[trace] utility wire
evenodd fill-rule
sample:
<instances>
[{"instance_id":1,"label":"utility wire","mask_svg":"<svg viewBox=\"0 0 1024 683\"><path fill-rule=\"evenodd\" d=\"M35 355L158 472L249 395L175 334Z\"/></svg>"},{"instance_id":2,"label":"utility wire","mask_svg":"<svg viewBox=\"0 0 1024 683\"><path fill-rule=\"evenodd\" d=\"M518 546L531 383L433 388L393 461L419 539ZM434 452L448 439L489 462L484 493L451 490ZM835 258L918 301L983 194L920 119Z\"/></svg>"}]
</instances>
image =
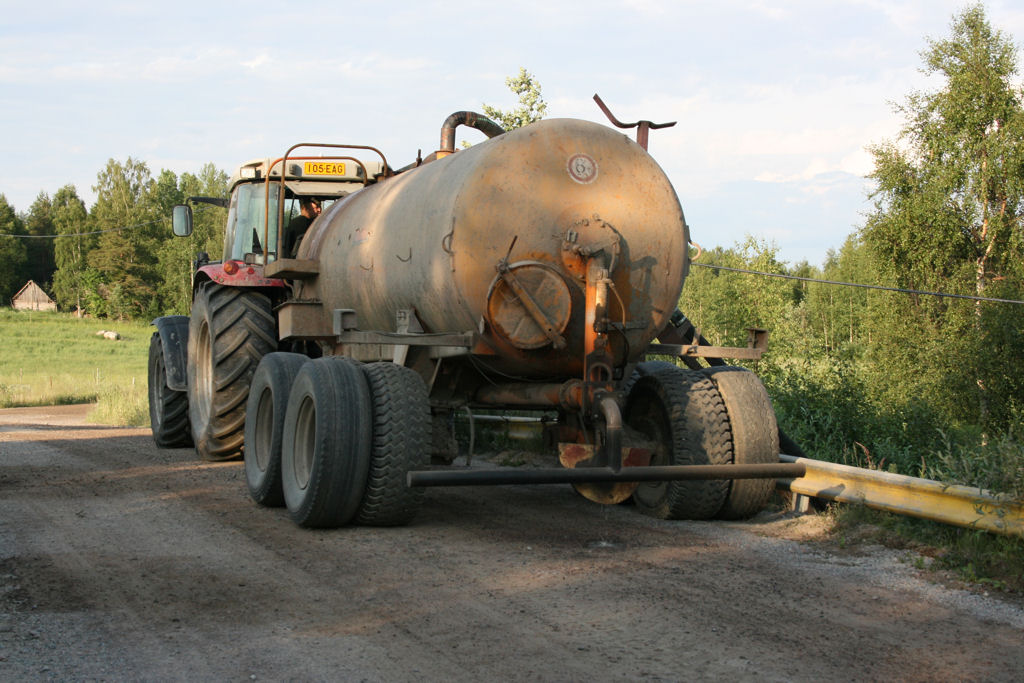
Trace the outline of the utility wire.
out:
<instances>
[{"instance_id":1,"label":"utility wire","mask_svg":"<svg viewBox=\"0 0 1024 683\"><path fill-rule=\"evenodd\" d=\"M691 262L691 265L719 270L801 281L895 292L979 301L999 303L1024 304L1024 301L938 292L856 283L819 279L807 277L737 268L703 263Z\"/></svg>"},{"instance_id":2,"label":"utility wire","mask_svg":"<svg viewBox=\"0 0 1024 683\"><path fill-rule=\"evenodd\" d=\"M78 233L71 233L44 235L33 235L5 233L0 233L0 236L12 237L30 239L45 239L86 236L137 228L163 222L167 219L156 219L149 221L127 226L95 231Z\"/></svg>"}]
</instances>

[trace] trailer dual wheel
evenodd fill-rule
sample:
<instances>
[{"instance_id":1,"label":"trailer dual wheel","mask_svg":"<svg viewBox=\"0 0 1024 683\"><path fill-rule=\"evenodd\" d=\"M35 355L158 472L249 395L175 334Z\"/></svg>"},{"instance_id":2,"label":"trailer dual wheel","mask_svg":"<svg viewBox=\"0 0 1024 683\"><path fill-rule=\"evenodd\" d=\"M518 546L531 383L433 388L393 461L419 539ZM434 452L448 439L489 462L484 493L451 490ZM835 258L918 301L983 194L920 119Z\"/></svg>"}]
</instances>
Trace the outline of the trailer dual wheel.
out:
<instances>
[{"instance_id":1,"label":"trailer dual wheel","mask_svg":"<svg viewBox=\"0 0 1024 683\"><path fill-rule=\"evenodd\" d=\"M189 418L196 450L203 459L216 461L236 458L242 451L246 404L251 380L260 358L277 348L276 326L269 298L255 290L204 283L195 294L189 326L188 357L188 392Z\"/></svg>"},{"instance_id":2,"label":"trailer dual wheel","mask_svg":"<svg viewBox=\"0 0 1024 683\"><path fill-rule=\"evenodd\" d=\"M697 373L688 372L669 364L652 363L641 369L631 384L624 413L625 424L640 432L657 445L651 456L651 465L713 465L728 464L732 458L728 415L721 397L711 380ZM728 494L728 482L721 480L642 482L632 495L639 512L662 519L711 519L718 513Z\"/></svg>"},{"instance_id":3,"label":"trailer dual wheel","mask_svg":"<svg viewBox=\"0 0 1024 683\"><path fill-rule=\"evenodd\" d=\"M172 390L167 383L163 346L159 333L154 333L151 338L148 363L148 391L151 428L156 445L161 448L187 447L192 445L188 409L188 397L186 392Z\"/></svg>"},{"instance_id":4,"label":"trailer dual wheel","mask_svg":"<svg viewBox=\"0 0 1024 683\"><path fill-rule=\"evenodd\" d=\"M431 432L431 420L429 400L425 384L414 370L388 362L376 362L361 366L368 381L372 398L373 432L370 465L364 496L356 520L361 524L379 526L394 526L408 524L420 508L424 493L424 489L408 487L405 475L411 470L424 469L430 464Z\"/></svg>"},{"instance_id":5,"label":"trailer dual wheel","mask_svg":"<svg viewBox=\"0 0 1024 683\"><path fill-rule=\"evenodd\" d=\"M292 386L299 370L310 358L298 353L272 352L263 357L258 364L250 388L246 409L244 437L244 460L246 480L251 498L259 504L270 507L284 506L284 496L281 483L281 447L285 415Z\"/></svg>"},{"instance_id":6,"label":"trailer dual wheel","mask_svg":"<svg viewBox=\"0 0 1024 683\"><path fill-rule=\"evenodd\" d=\"M373 433L370 394L368 384L359 365L341 358L322 358L306 362L297 374L290 393L284 422L281 470L284 499L291 517L299 526L326 528L342 526L354 518L362 502L369 469Z\"/></svg>"},{"instance_id":7,"label":"trailer dual wheel","mask_svg":"<svg viewBox=\"0 0 1024 683\"><path fill-rule=\"evenodd\" d=\"M751 464L774 463L779 461L779 434L775 414L766 390L757 376L745 368L733 366L720 366L704 369L700 372L714 383L722 397L729 417L732 439L733 462L737 464ZM731 481L728 496L717 516L726 519L740 519L752 516L761 510L767 503L775 484L775 479L745 479Z\"/></svg>"}]
</instances>

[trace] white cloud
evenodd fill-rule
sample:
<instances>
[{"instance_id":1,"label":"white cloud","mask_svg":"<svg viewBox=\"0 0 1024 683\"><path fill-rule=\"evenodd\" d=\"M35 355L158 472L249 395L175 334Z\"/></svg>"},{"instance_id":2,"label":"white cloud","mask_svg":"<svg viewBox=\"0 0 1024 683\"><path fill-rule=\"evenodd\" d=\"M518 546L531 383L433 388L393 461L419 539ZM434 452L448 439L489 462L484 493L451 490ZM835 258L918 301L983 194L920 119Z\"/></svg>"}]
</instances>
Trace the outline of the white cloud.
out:
<instances>
[{"instance_id":1,"label":"white cloud","mask_svg":"<svg viewBox=\"0 0 1024 683\"><path fill-rule=\"evenodd\" d=\"M266 53L262 53L252 59L240 62L242 66L246 67L247 69L254 70L270 62L270 58Z\"/></svg>"}]
</instances>

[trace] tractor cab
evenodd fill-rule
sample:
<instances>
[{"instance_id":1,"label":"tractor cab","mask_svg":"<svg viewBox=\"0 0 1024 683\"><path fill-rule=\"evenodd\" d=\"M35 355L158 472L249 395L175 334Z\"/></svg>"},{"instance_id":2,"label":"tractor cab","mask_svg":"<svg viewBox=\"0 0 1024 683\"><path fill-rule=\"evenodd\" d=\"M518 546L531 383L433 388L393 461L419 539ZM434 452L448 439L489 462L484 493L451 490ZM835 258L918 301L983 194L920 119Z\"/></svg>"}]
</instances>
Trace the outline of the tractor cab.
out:
<instances>
[{"instance_id":1,"label":"tractor cab","mask_svg":"<svg viewBox=\"0 0 1024 683\"><path fill-rule=\"evenodd\" d=\"M190 197L190 203L209 203L228 207L223 260L264 265L289 254L281 253L284 229L300 212L300 202L305 198L316 198L323 208L389 173L385 162L362 162L352 157L318 157L302 156L286 157L275 159L258 159L245 163L236 170L230 181L230 199ZM188 204L175 206L172 216L173 231L176 236L186 236L192 233L192 209Z\"/></svg>"},{"instance_id":2,"label":"tractor cab","mask_svg":"<svg viewBox=\"0 0 1024 683\"><path fill-rule=\"evenodd\" d=\"M382 163L368 164L351 159L342 160L296 156L285 161L265 159L252 161L239 167L231 182L231 196L225 234L224 261L234 259L262 265L288 255L281 252L284 229L300 212L300 203L303 198L317 198L323 208L372 182L382 172ZM288 169L283 178L281 170L285 163Z\"/></svg>"}]
</instances>

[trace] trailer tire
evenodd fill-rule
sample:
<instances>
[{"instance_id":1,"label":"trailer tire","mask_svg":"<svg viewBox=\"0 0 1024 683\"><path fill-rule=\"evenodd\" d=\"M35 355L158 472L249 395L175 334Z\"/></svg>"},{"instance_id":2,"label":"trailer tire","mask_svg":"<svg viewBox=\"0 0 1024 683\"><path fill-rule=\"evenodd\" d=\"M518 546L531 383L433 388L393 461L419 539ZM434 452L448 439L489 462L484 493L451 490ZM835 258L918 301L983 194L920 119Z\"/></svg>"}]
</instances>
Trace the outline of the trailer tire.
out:
<instances>
[{"instance_id":1,"label":"trailer tire","mask_svg":"<svg viewBox=\"0 0 1024 683\"><path fill-rule=\"evenodd\" d=\"M701 370L702 374L714 382L724 402L729 418L732 440L733 462L737 464L752 464L775 463L779 461L779 433L775 414L766 390L757 376L745 368L733 366L720 366ZM728 497L717 515L724 519L744 519L757 513L767 504L775 484L775 479L743 479L730 481Z\"/></svg>"},{"instance_id":2,"label":"trailer tire","mask_svg":"<svg viewBox=\"0 0 1024 683\"><path fill-rule=\"evenodd\" d=\"M242 453L246 404L251 380L260 359L276 348L276 326L269 298L264 294L254 290L203 283L195 294L190 322L188 346L188 401L193 440L200 458L212 461L232 460Z\"/></svg>"},{"instance_id":3,"label":"trailer tire","mask_svg":"<svg viewBox=\"0 0 1024 683\"><path fill-rule=\"evenodd\" d=\"M290 391L300 368L310 359L302 354L281 352L272 352L263 357L258 364L251 384L246 407L244 438L244 459L246 482L251 498L258 504L269 507L279 507L284 505L284 497L281 483L281 447L284 422Z\"/></svg>"},{"instance_id":4,"label":"trailer tire","mask_svg":"<svg viewBox=\"0 0 1024 683\"><path fill-rule=\"evenodd\" d=\"M642 377L649 375L658 371L672 371L672 368L678 368L675 364L667 361L656 360L652 361L645 361L636 365L631 375L622 386L623 395L628 396L636 382Z\"/></svg>"},{"instance_id":5,"label":"trailer tire","mask_svg":"<svg viewBox=\"0 0 1024 683\"><path fill-rule=\"evenodd\" d=\"M300 526L312 528L332 528L348 524L357 513L367 484L372 436L371 398L367 382L359 365L338 358L322 358L306 362L299 371L290 393L284 423L281 464L282 486L285 503L292 519Z\"/></svg>"},{"instance_id":6,"label":"trailer tire","mask_svg":"<svg viewBox=\"0 0 1024 683\"><path fill-rule=\"evenodd\" d=\"M432 427L428 393L420 376L411 369L388 362L376 362L361 366L369 384L372 401L372 418L373 430L369 472L363 500L357 515L357 521L361 524L376 526L397 526L410 523L421 506L424 495L423 489L409 487L406 480L407 471L425 468L430 462L431 433Z\"/></svg>"},{"instance_id":7,"label":"trailer tire","mask_svg":"<svg viewBox=\"0 0 1024 683\"><path fill-rule=\"evenodd\" d=\"M163 346L159 333L154 333L151 338L148 362L148 400L152 434L158 448L170 448L187 447L192 445L189 417L187 392L174 390L168 387Z\"/></svg>"},{"instance_id":8,"label":"trailer tire","mask_svg":"<svg viewBox=\"0 0 1024 683\"><path fill-rule=\"evenodd\" d=\"M732 458L728 418L723 401L713 383L703 375L667 365L648 368L649 372L636 378L627 398L624 416L626 424L661 445L651 456L651 465L711 465L728 464ZM718 513L728 494L728 482L719 480L700 481L672 481L641 483L633 495L634 504L642 514L662 519L711 519Z\"/></svg>"}]
</instances>

